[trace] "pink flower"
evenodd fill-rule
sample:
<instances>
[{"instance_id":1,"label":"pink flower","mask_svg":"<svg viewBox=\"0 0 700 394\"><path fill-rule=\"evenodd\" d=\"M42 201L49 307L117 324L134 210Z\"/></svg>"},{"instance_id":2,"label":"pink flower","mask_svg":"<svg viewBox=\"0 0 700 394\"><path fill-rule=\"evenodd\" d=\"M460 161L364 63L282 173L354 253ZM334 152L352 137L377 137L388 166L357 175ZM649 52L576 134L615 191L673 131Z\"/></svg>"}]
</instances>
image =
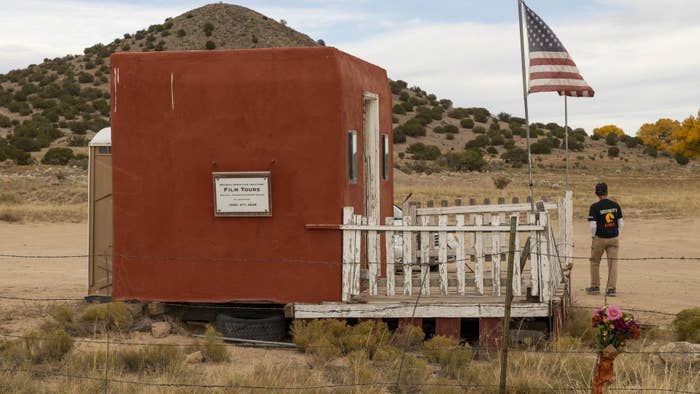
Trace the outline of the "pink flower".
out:
<instances>
[{"instance_id":1,"label":"pink flower","mask_svg":"<svg viewBox=\"0 0 700 394\"><path fill-rule=\"evenodd\" d=\"M593 310L593 313L597 315L601 313L602 309L598 308L597 308Z\"/></svg>"},{"instance_id":2,"label":"pink flower","mask_svg":"<svg viewBox=\"0 0 700 394\"><path fill-rule=\"evenodd\" d=\"M622 317L622 311L618 307L610 305L606 309L606 313L607 317L611 320L616 320Z\"/></svg>"}]
</instances>

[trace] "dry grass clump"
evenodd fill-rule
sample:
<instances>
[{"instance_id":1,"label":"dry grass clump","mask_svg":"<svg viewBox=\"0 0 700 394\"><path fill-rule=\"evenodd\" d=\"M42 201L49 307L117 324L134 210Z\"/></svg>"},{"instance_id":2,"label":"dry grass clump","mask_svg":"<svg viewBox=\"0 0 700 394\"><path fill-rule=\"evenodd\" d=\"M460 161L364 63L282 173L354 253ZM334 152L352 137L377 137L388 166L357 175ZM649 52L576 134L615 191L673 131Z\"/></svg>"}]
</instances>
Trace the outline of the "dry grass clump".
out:
<instances>
[{"instance_id":1,"label":"dry grass clump","mask_svg":"<svg viewBox=\"0 0 700 394\"><path fill-rule=\"evenodd\" d=\"M366 351L370 359L373 358L378 348L389 343L391 339L391 334L386 323L380 320L366 320L352 327L350 331L345 336L340 338L344 352L348 353L358 351Z\"/></svg>"},{"instance_id":2,"label":"dry grass clump","mask_svg":"<svg viewBox=\"0 0 700 394\"><path fill-rule=\"evenodd\" d=\"M71 373L80 373L104 371L107 365L111 374L149 374L153 375L162 374L175 374L182 369L184 354L179 347L163 345L150 345L138 348L132 347L116 350L110 350L108 360L105 359L106 352L102 350L85 352L75 352L66 361L65 368Z\"/></svg>"},{"instance_id":3,"label":"dry grass clump","mask_svg":"<svg viewBox=\"0 0 700 394\"><path fill-rule=\"evenodd\" d=\"M673 330L679 341L686 341L694 343L700 343L700 308L692 308L690 309L682 310L675 318L672 323Z\"/></svg>"},{"instance_id":4,"label":"dry grass clump","mask_svg":"<svg viewBox=\"0 0 700 394\"><path fill-rule=\"evenodd\" d=\"M437 363L441 366L440 373L451 378L457 378L462 375L463 370L471 362L473 355L471 349L468 345L461 345L457 339L438 335L423 343L423 353L429 362Z\"/></svg>"},{"instance_id":5,"label":"dry grass clump","mask_svg":"<svg viewBox=\"0 0 700 394\"><path fill-rule=\"evenodd\" d=\"M413 325L407 325L398 329L394 334L393 341L395 345L401 349L410 350L417 350L423 342L425 338L425 334L421 327Z\"/></svg>"},{"instance_id":6,"label":"dry grass clump","mask_svg":"<svg viewBox=\"0 0 700 394\"><path fill-rule=\"evenodd\" d=\"M93 323L96 329L101 331L110 330L124 331L131 327L134 321L133 316L127 305L122 302L110 302L110 303L90 305L83 312L80 318L81 322L89 322Z\"/></svg>"},{"instance_id":7,"label":"dry grass clump","mask_svg":"<svg viewBox=\"0 0 700 394\"><path fill-rule=\"evenodd\" d=\"M208 325L205 332L205 338L199 347L205 360L213 362L227 362L231 360L225 344L221 338L222 334L216 330L212 325Z\"/></svg>"},{"instance_id":8,"label":"dry grass clump","mask_svg":"<svg viewBox=\"0 0 700 394\"><path fill-rule=\"evenodd\" d=\"M0 343L0 363L10 366L18 366L28 364L40 364L60 361L73 349L74 341L63 329L51 330L42 330L31 331L23 338Z\"/></svg>"},{"instance_id":9,"label":"dry grass clump","mask_svg":"<svg viewBox=\"0 0 700 394\"><path fill-rule=\"evenodd\" d=\"M253 387L269 387L263 392L277 394L288 393L289 389L284 389L284 387L306 387L301 392L313 394L318 393L328 393L328 389L313 387L327 386L329 383L323 379L321 371L311 369L298 365L285 365L267 366L260 364L255 367L253 373L246 375L236 375L231 379L230 383L234 389L244 390L242 392L247 392L254 391Z\"/></svg>"}]
</instances>

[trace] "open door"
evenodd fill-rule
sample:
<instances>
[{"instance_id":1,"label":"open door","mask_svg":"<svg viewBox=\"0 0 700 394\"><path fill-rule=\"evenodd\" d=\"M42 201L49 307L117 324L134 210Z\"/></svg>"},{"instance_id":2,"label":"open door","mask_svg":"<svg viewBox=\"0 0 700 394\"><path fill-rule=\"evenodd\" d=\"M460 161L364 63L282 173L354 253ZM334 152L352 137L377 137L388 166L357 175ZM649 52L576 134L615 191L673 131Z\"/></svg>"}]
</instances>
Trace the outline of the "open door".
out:
<instances>
[{"instance_id":1,"label":"open door","mask_svg":"<svg viewBox=\"0 0 700 394\"><path fill-rule=\"evenodd\" d=\"M112 197L112 168L111 139L108 130L105 136L105 129L99 132L90 144L89 171L89 255L88 259L89 267L89 295L96 295L107 296L111 295L112 277L113 214Z\"/></svg>"},{"instance_id":2,"label":"open door","mask_svg":"<svg viewBox=\"0 0 700 394\"><path fill-rule=\"evenodd\" d=\"M365 215L376 224L380 224L380 180L381 172L379 124L379 95L365 91L364 96L364 123L363 127L364 143L364 179L365 201Z\"/></svg>"}]
</instances>

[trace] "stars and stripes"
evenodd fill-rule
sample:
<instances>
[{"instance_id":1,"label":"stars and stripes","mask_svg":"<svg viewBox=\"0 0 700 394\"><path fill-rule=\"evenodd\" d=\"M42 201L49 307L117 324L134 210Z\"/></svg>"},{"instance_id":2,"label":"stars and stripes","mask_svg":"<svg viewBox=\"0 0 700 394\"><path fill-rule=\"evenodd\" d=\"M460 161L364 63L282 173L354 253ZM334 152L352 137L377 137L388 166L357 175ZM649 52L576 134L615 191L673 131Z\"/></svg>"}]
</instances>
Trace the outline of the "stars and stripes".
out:
<instances>
[{"instance_id":1,"label":"stars and stripes","mask_svg":"<svg viewBox=\"0 0 700 394\"><path fill-rule=\"evenodd\" d=\"M558 38L542 19L524 4L529 50L529 86L528 93L547 92L557 92L561 95L580 97L594 97L594 91L585 81L581 75L575 63Z\"/></svg>"}]
</instances>

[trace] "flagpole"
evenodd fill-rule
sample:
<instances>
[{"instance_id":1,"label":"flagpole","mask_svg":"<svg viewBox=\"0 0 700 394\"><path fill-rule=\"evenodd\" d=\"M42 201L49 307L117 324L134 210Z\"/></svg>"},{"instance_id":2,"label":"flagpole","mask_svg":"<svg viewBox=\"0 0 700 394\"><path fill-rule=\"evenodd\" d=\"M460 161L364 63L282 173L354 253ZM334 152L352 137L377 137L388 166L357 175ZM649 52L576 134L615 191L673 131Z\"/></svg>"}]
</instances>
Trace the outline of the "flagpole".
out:
<instances>
[{"instance_id":1,"label":"flagpole","mask_svg":"<svg viewBox=\"0 0 700 394\"><path fill-rule=\"evenodd\" d=\"M564 98L565 120L565 150L566 172L566 180L565 184L566 188L565 190L569 191L569 149L568 140L569 136L568 125L568 109L567 96L565 91Z\"/></svg>"},{"instance_id":2,"label":"flagpole","mask_svg":"<svg viewBox=\"0 0 700 394\"><path fill-rule=\"evenodd\" d=\"M528 159L529 187L529 191L531 207L532 212L535 212L533 184L532 164L529 121L528 100L526 73L523 24L522 11L522 0L516 0L518 4L519 27L521 56L522 74L523 95L525 115L526 139Z\"/></svg>"}]
</instances>

